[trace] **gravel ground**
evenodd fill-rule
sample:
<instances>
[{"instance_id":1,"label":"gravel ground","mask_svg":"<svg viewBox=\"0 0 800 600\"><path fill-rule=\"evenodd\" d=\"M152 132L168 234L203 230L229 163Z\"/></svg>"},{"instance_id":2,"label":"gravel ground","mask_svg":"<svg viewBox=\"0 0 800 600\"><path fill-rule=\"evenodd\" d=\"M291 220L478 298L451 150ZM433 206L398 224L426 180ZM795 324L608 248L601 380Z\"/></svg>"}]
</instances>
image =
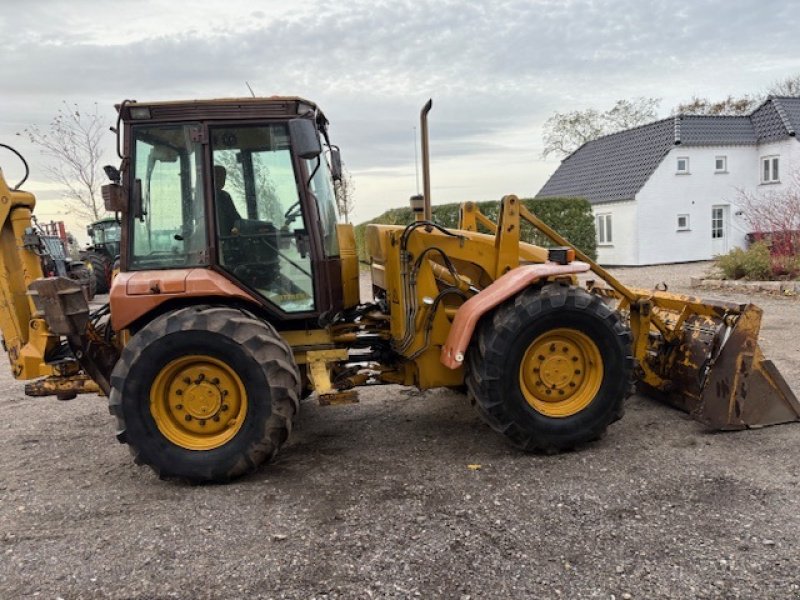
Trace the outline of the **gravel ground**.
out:
<instances>
[{"instance_id":1,"label":"gravel ground","mask_svg":"<svg viewBox=\"0 0 800 600\"><path fill-rule=\"evenodd\" d=\"M420 393L396 386L363 390L360 405L324 408L306 400L297 431L276 462L248 478L226 486L188 486L159 480L147 469L134 466L125 448L113 440L113 425L102 398L85 396L70 402L23 397L22 386L1 369L0 380L0 598L203 598L210 597L369 598L380 597L515 598L800 598L798 485L800 481L800 426L788 425L732 434L707 434L685 415L636 395L628 401L626 416L602 440L577 452L550 457L520 454L482 424L463 396L442 390ZM761 296L753 299L765 309L762 343L796 391L800 387L800 303L797 299ZM615 270L622 280L642 287L666 280L674 291L688 291L689 276L703 273L705 264Z\"/></svg>"}]
</instances>

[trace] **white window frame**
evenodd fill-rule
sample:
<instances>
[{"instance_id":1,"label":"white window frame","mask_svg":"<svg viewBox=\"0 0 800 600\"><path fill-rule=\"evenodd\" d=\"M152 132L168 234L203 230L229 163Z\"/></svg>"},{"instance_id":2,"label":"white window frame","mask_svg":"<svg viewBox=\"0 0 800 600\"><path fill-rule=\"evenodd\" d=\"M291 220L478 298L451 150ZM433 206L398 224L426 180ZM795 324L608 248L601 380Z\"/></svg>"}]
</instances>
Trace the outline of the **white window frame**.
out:
<instances>
[{"instance_id":1,"label":"white window frame","mask_svg":"<svg viewBox=\"0 0 800 600\"><path fill-rule=\"evenodd\" d=\"M677 215L676 226L676 231L690 231L690 214L682 213ZM682 227L681 222L682 217L685 219L685 223Z\"/></svg>"},{"instance_id":2,"label":"white window frame","mask_svg":"<svg viewBox=\"0 0 800 600\"><path fill-rule=\"evenodd\" d=\"M727 156L721 155L715 157L715 173L727 173ZM722 161L722 166L720 169L717 165L718 161Z\"/></svg>"},{"instance_id":3,"label":"white window frame","mask_svg":"<svg viewBox=\"0 0 800 600\"><path fill-rule=\"evenodd\" d=\"M685 156L677 156L676 159L676 174L690 174L690 168L689 157ZM680 168L681 164L681 161L685 161L685 168L683 169Z\"/></svg>"},{"instance_id":4,"label":"white window frame","mask_svg":"<svg viewBox=\"0 0 800 600\"><path fill-rule=\"evenodd\" d=\"M711 229L711 239L722 239L725 235L725 225L724 221L725 217L725 209L721 206L712 206Z\"/></svg>"},{"instance_id":5,"label":"white window frame","mask_svg":"<svg viewBox=\"0 0 800 600\"><path fill-rule=\"evenodd\" d=\"M762 184L769 184L780 183L780 155L770 155L761 157L760 164L760 176Z\"/></svg>"},{"instance_id":6,"label":"white window frame","mask_svg":"<svg viewBox=\"0 0 800 600\"><path fill-rule=\"evenodd\" d=\"M595 223L597 234L597 243L601 246L609 246L613 244L613 226L612 213L597 213Z\"/></svg>"}]
</instances>

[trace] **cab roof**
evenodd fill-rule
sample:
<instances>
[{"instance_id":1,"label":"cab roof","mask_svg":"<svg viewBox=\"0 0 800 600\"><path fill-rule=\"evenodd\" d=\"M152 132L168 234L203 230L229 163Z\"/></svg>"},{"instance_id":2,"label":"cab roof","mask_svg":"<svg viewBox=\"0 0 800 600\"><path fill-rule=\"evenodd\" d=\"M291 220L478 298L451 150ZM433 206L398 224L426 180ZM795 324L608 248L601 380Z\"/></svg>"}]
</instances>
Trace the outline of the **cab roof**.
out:
<instances>
[{"instance_id":1,"label":"cab roof","mask_svg":"<svg viewBox=\"0 0 800 600\"><path fill-rule=\"evenodd\" d=\"M254 97L153 101L143 101L127 100L115 106L123 121L169 121L225 119L294 117L310 113L318 115L320 111L315 103L299 96L272 96L268 97Z\"/></svg>"}]
</instances>

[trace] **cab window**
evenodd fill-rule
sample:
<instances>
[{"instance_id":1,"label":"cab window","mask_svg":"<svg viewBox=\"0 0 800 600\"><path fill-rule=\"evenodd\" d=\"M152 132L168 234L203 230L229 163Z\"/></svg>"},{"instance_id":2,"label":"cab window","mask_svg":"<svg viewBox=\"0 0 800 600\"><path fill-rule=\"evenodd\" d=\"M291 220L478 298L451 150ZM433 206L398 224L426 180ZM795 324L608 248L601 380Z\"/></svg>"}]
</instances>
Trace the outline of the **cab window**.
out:
<instances>
[{"instance_id":1,"label":"cab window","mask_svg":"<svg viewBox=\"0 0 800 600\"><path fill-rule=\"evenodd\" d=\"M137 218L131 220L131 240L129 268L135 270L188 267L208 264L205 224L203 180L201 166L202 146L193 140L199 137L193 134L200 125L189 124L181 126L140 126L134 128L134 188L141 191Z\"/></svg>"},{"instance_id":2,"label":"cab window","mask_svg":"<svg viewBox=\"0 0 800 600\"><path fill-rule=\"evenodd\" d=\"M298 184L292 161L288 130L285 124L210 128L212 150L215 212L220 264L237 278L286 312L306 312L315 309L309 237L298 191Z\"/></svg>"}]
</instances>

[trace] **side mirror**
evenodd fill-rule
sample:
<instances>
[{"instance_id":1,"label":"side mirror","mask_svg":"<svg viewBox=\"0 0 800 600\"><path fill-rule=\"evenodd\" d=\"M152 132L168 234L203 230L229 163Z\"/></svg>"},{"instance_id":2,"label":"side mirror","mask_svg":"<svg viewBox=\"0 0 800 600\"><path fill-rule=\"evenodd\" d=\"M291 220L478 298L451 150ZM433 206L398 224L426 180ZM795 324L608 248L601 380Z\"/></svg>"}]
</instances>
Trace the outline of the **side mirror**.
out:
<instances>
[{"instance_id":1,"label":"side mirror","mask_svg":"<svg viewBox=\"0 0 800 600\"><path fill-rule=\"evenodd\" d=\"M332 147L330 153L331 171L332 179L335 181L342 181L342 165L340 152L338 148Z\"/></svg>"},{"instance_id":2,"label":"side mirror","mask_svg":"<svg viewBox=\"0 0 800 600\"><path fill-rule=\"evenodd\" d=\"M121 174L119 170L115 167L111 165L107 165L103 167L103 169L106 175L112 183L121 183Z\"/></svg>"},{"instance_id":3,"label":"side mirror","mask_svg":"<svg viewBox=\"0 0 800 600\"><path fill-rule=\"evenodd\" d=\"M117 183L102 185L101 190L106 210L112 212L126 212L127 209L123 187ZM92 236L90 231L89 235ZM91 231L91 227L88 230Z\"/></svg>"},{"instance_id":4,"label":"side mirror","mask_svg":"<svg viewBox=\"0 0 800 600\"><path fill-rule=\"evenodd\" d=\"M312 120L304 118L297 118L289 121L289 127L290 139L295 152L300 158L307 159L312 159L318 157L322 151L321 145L317 131Z\"/></svg>"}]
</instances>

